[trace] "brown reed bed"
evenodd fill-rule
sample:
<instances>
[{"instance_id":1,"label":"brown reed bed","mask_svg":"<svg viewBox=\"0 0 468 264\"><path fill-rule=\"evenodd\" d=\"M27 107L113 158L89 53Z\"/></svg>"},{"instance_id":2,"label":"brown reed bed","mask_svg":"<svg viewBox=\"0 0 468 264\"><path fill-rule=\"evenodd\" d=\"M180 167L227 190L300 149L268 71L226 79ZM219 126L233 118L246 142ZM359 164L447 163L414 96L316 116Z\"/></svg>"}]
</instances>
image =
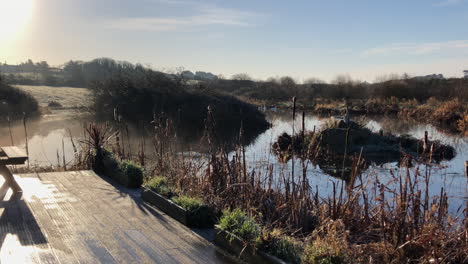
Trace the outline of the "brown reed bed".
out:
<instances>
[{"instance_id":1,"label":"brown reed bed","mask_svg":"<svg viewBox=\"0 0 468 264\"><path fill-rule=\"evenodd\" d=\"M346 102L340 101L322 101L315 103L312 111L319 114L334 115L342 113L346 105L348 105L350 113L356 115L395 115L399 117L424 123L429 123L446 131L464 136L468 135L468 110L466 102L456 99L441 101L433 97L423 102L417 101L416 99L408 100L399 99L394 96L389 98L381 98L359 99L351 100Z\"/></svg>"},{"instance_id":2,"label":"brown reed bed","mask_svg":"<svg viewBox=\"0 0 468 264\"><path fill-rule=\"evenodd\" d=\"M300 246L301 262L308 263L467 263L468 257L467 210L456 217L448 213L448 199L446 191L442 187L438 196L429 196L430 164L416 164L413 168L403 167L392 172L391 184L381 181L377 174L374 178L363 177L358 155L354 159L350 182L339 184L333 184L333 193L323 198L311 182L306 169L301 172L276 172L272 163L262 170L250 168L246 161L244 148L241 143L232 154L216 144L216 137L209 112L206 121L205 134L202 144L209 146L209 153L203 157L177 154L178 149L170 120L161 118L153 122L155 128L153 142L154 154L144 154L147 179L157 176L165 177L170 185L177 193L201 199L218 211L237 208L241 209L262 226L261 237L267 237L270 232L281 230L282 237L287 237ZM298 158L304 169L309 165L306 159ZM308 149L302 155L313 155L314 149ZM331 262L319 262L324 259ZM241 140L243 131L239 133Z\"/></svg>"}]
</instances>

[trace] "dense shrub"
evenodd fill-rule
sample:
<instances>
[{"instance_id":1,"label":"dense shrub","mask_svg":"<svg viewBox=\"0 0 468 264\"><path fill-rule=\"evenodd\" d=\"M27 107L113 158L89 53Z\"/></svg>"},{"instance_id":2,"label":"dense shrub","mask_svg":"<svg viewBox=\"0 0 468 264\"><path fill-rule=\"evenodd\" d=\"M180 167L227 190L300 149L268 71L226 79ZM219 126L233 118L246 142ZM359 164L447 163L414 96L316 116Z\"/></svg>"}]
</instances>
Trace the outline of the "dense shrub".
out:
<instances>
[{"instance_id":1,"label":"dense shrub","mask_svg":"<svg viewBox=\"0 0 468 264\"><path fill-rule=\"evenodd\" d=\"M143 168L135 163L135 162L127 160L123 160L120 165L120 168L123 174L126 179L127 183L126 185L131 188L137 188L141 186L143 182Z\"/></svg>"},{"instance_id":2,"label":"dense shrub","mask_svg":"<svg viewBox=\"0 0 468 264\"><path fill-rule=\"evenodd\" d=\"M0 112L2 113L2 117L0 117L0 120L9 116L14 119L22 117L24 112L28 116L33 116L39 114L39 107L38 103L34 97L27 93L19 89L9 85L4 81L2 76L0 76Z\"/></svg>"},{"instance_id":3,"label":"dense shrub","mask_svg":"<svg viewBox=\"0 0 468 264\"><path fill-rule=\"evenodd\" d=\"M125 160L121 161L118 160L113 153L103 148L101 151L102 153L102 162L99 164L103 164L98 167L92 167L96 172L112 178L122 184L130 188L136 188L140 187L143 182L143 169L138 165L132 161Z\"/></svg>"}]
</instances>

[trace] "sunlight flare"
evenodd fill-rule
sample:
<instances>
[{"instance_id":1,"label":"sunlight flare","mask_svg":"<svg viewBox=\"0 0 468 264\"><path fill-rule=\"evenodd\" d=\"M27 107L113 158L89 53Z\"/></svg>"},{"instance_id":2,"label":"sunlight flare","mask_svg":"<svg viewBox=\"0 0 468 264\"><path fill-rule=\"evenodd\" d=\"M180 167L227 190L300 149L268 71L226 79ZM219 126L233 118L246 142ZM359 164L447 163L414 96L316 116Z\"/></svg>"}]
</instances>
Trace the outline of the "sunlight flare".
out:
<instances>
[{"instance_id":1,"label":"sunlight flare","mask_svg":"<svg viewBox=\"0 0 468 264\"><path fill-rule=\"evenodd\" d=\"M17 35L26 25L30 18L31 18L34 4L34 0L0 0L0 41L4 41L9 40Z\"/></svg>"}]
</instances>

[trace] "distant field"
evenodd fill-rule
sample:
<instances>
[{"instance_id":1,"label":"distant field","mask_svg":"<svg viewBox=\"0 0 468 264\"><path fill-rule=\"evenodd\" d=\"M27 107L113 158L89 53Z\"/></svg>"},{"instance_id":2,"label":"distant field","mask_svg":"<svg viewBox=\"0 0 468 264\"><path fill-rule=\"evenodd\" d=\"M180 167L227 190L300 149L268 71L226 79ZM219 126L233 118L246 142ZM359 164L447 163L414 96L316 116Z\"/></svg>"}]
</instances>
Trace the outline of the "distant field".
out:
<instances>
[{"instance_id":1,"label":"distant field","mask_svg":"<svg viewBox=\"0 0 468 264\"><path fill-rule=\"evenodd\" d=\"M38 101L41 106L47 106L49 102L54 101L58 102L64 107L72 107L89 106L91 103L91 94L89 90L85 88L59 87L43 86L14 85L17 87L29 93L35 97Z\"/></svg>"}]
</instances>

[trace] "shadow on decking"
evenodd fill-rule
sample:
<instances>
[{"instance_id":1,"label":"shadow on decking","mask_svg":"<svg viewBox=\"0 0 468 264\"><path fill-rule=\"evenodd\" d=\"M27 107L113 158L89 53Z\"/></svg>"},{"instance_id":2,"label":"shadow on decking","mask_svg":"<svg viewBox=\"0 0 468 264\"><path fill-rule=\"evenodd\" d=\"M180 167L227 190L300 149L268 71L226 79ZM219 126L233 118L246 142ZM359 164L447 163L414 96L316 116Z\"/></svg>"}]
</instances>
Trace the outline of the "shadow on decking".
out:
<instances>
[{"instance_id":1,"label":"shadow on decking","mask_svg":"<svg viewBox=\"0 0 468 264\"><path fill-rule=\"evenodd\" d=\"M12 194L9 199L0 201L0 209L1 213L0 220L0 248L2 248L4 242L7 234L15 235L22 246L29 246L33 245L46 244L47 240L42 231L29 207L22 198L22 193Z\"/></svg>"},{"instance_id":2,"label":"shadow on decking","mask_svg":"<svg viewBox=\"0 0 468 264\"><path fill-rule=\"evenodd\" d=\"M141 196L141 188L134 189L126 187L114 180L106 176L98 175L101 179L114 187L115 189L98 188L112 196L117 191L119 196L112 199L114 200L121 199L129 197L133 200L133 205L137 207L144 215L151 214L157 218L158 223L162 225L166 228L171 231L175 231L177 229L181 227L177 226L174 226L174 223L167 220L163 215L164 213L159 212L153 207L144 202ZM186 229L190 229L181 224L180 226L185 227Z\"/></svg>"},{"instance_id":3,"label":"shadow on decking","mask_svg":"<svg viewBox=\"0 0 468 264\"><path fill-rule=\"evenodd\" d=\"M99 175L102 179L114 187L118 192L120 198L131 197L137 207L145 214L151 213L153 215L158 219L161 224L170 230L174 230L173 224L168 221L162 216L160 212L155 209L147 203L142 200L141 195L141 189L132 189L125 187L119 183L112 179L106 176ZM190 228L181 224L180 225L187 229L189 229L211 243L213 241L215 236L215 232L213 228ZM104 191L108 191L110 195L111 194L115 193L115 190L109 190L104 188L100 188ZM113 199L118 199L117 197Z\"/></svg>"}]
</instances>

